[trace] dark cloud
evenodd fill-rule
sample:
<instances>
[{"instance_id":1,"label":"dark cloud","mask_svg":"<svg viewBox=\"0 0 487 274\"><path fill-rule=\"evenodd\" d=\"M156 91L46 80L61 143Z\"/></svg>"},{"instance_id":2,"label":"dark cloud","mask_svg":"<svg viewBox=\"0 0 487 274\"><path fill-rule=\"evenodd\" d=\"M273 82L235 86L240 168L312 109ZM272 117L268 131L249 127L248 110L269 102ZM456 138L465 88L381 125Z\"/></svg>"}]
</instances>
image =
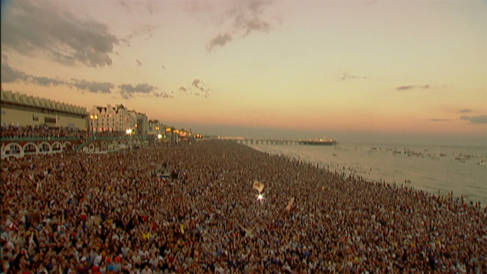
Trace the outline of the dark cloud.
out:
<instances>
[{"instance_id":1,"label":"dark cloud","mask_svg":"<svg viewBox=\"0 0 487 274\"><path fill-rule=\"evenodd\" d=\"M139 59L136 59L136 63L139 67L140 66L143 64Z\"/></svg>"},{"instance_id":2,"label":"dark cloud","mask_svg":"<svg viewBox=\"0 0 487 274\"><path fill-rule=\"evenodd\" d=\"M208 50L210 51L214 49L216 47L222 47L226 44L232 40L232 38L231 34L227 33L223 34L219 34L212 39L209 43L208 46Z\"/></svg>"},{"instance_id":3,"label":"dark cloud","mask_svg":"<svg viewBox=\"0 0 487 274\"><path fill-rule=\"evenodd\" d=\"M42 76L36 76L30 75L29 78L30 82L31 82L38 85L45 86L51 86L66 85L70 85L64 81Z\"/></svg>"},{"instance_id":4,"label":"dark cloud","mask_svg":"<svg viewBox=\"0 0 487 274\"><path fill-rule=\"evenodd\" d=\"M87 81L85 80L71 79L71 81L66 81L48 77L44 76L38 76L30 74L23 72L11 67L6 63L2 63L1 66L2 82L6 83L18 81L28 82L36 85L45 86L56 86L63 85L81 90L86 90L90 92L97 93L111 93L111 89L115 86L112 83L104 82Z\"/></svg>"},{"instance_id":5,"label":"dark cloud","mask_svg":"<svg viewBox=\"0 0 487 274\"><path fill-rule=\"evenodd\" d=\"M156 87L146 83L141 83L143 84L138 84L134 85L128 84L119 85L120 91L121 94L123 98L127 99L131 98L134 94L149 94L156 91Z\"/></svg>"},{"instance_id":6,"label":"dark cloud","mask_svg":"<svg viewBox=\"0 0 487 274\"><path fill-rule=\"evenodd\" d=\"M400 91L416 89L429 89L430 87L429 83L424 85L405 85L396 87L396 90Z\"/></svg>"},{"instance_id":7,"label":"dark cloud","mask_svg":"<svg viewBox=\"0 0 487 274\"><path fill-rule=\"evenodd\" d=\"M207 48L210 51L217 46L222 47L232 40L236 36L240 36L245 37L254 32L262 32L266 33L270 31L271 27L271 24L264 14L266 7L270 5L273 1L265 0L245 0L241 1L236 1L233 7L225 12L225 19L231 22L230 28L223 32L224 34L218 34L209 41Z\"/></svg>"},{"instance_id":8,"label":"dark cloud","mask_svg":"<svg viewBox=\"0 0 487 274\"><path fill-rule=\"evenodd\" d=\"M367 77L366 76L354 75L346 73L343 73L340 79L343 81L350 80L363 79L367 79Z\"/></svg>"},{"instance_id":9,"label":"dark cloud","mask_svg":"<svg viewBox=\"0 0 487 274\"><path fill-rule=\"evenodd\" d=\"M119 44L119 39L110 33L106 25L95 21L78 19L75 15L65 11L60 12L58 8L44 2L27 0L25 1L13 1L9 7L9 13L3 14L1 27L2 35L2 45L4 49L15 51L24 55L32 55L38 52L44 53L51 59L59 63L73 65L79 63L89 66L107 66L112 64L111 54L114 53L114 46Z\"/></svg>"},{"instance_id":10,"label":"dark cloud","mask_svg":"<svg viewBox=\"0 0 487 274\"><path fill-rule=\"evenodd\" d=\"M172 98L174 97L170 94L166 92L153 92L153 94L155 97L162 98Z\"/></svg>"},{"instance_id":11,"label":"dark cloud","mask_svg":"<svg viewBox=\"0 0 487 274\"><path fill-rule=\"evenodd\" d=\"M458 111L461 113L469 113L473 111L470 109L462 109Z\"/></svg>"},{"instance_id":12,"label":"dark cloud","mask_svg":"<svg viewBox=\"0 0 487 274\"><path fill-rule=\"evenodd\" d=\"M60 80L53 78L42 76L31 75L13 68L6 63L1 63L1 79L2 83L9 83L17 81L21 81L43 86L57 86L62 85L79 90L85 90L94 93L99 93L110 94L115 86L113 83L107 82L88 81L86 80L72 79L68 81ZM128 99L132 97L136 94L148 95L159 98L172 98L173 91L169 92L158 92L156 87L146 83L133 85L131 84L125 84L119 85L120 93L123 98ZM197 86L203 88L202 83L198 83Z\"/></svg>"},{"instance_id":13,"label":"dark cloud","mask_svg":"<svg viewBox=\"0 0 487 274\"><path fill-rule=\"evenodd\" d=\"M461 116L460 119L463 120L470 121L471 123L478 124L487 124L487 115L479 115L477 116Z\"/></svg>"},{"instance_id":14,"label":"dark cloud","mask_svg":"<svg viewBox=\"0 0 487 274\"><path fill-rule=\"evenodd\" d=\"M192 83L192 87L193 86L199 89L202 88L203 83L202 82L202 81L198 79L194 79Z\"/></svg>"},{"instance_id":15,"label":"dark cloud","mask_svg":"<svg viewBox=\"0 0 487 274\"><path fill-rule=\"evenodd\" d=\"M18 80L23 81L25 81L29 79L29 75L23 72L17 70L9 66L6 62L2 62L1 65L1 80L3 83L7 83L14 82Z\"/></svg>"},{"instance_id":16,"label":"dark cloud","mask_svg":"<svg viewBox=\"0 0 487 274\"><path fill-rule=\"evenodd\" d=\"M253 18L249 20L249 19L244 16L237 16L235 20L235 28L238 29L242 29L245 37L246 36L250 34L250 33L255 31L268 32L270 29L270 24L267 22L258 17Z\"/></svg>"},{"instance_id":17,"label":"dark cloud","mask_svg":"<svg viewBox=\"0 0 487 274\"><path fill-rule=\"evenodd\" d=\"M114 86L114 84L107 82L98 82L92 81L80 80L72 79L72 81L70 84L71 86L76 88L79 89L87 90L94 93L111 93Z\"/></svg>"},{"instance_id":18,"label":"dark cloud","mask_svg":"<svg viewBox=\"0 0 487 274\"><path fill-rule=\"evenodd\" d=\"M448 119L443 119L439 118L441 119L430 119L431 121L436 122L445 122L450 120Z\"/></svg>"},{"instance_id":19,"label":"dark cloud","mask_svg":"<svg viewBox=\"0 0 487 274\"><path fill-rule=\"evenodd\" d=\"M1 68L1 81L4 83L9 83L17 81L21 81L28 82L39 85L44 86L49 86L66 85L67 83L63 81L57 79L41 76L37 76L25 73L16 69L11 67L8 63L2 61Z\"/></svg>"}]
</instances>

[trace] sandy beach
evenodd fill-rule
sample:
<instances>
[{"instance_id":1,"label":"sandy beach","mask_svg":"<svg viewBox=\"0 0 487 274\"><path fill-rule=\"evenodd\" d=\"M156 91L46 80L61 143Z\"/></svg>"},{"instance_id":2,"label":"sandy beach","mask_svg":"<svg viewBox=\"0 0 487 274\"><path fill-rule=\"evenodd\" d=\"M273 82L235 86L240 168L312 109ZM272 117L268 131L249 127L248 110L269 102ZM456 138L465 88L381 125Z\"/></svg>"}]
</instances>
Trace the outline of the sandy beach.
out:
<instances>
[{"instance_id":1,"label":"sandy beach","mask_svg":"<svg viewBox=\"0 0 487 274\"><path fill-rule=\"evenodd\" d=\"M270 155L233 142L203 141L191 144L166 145L110 154L62 154L21 159L1 162L1 248L3 272L32 271L51 271L93 273L135 272L139 273L170 272L186 273L217 272L298 272L384 272L388 271L487 272L487 210L475 203L448 195L440 196L406 187L373 182L318 168L314 165L276 155ZM255 180L263 185L260 200Z\"/></svg>"}]
</instances>

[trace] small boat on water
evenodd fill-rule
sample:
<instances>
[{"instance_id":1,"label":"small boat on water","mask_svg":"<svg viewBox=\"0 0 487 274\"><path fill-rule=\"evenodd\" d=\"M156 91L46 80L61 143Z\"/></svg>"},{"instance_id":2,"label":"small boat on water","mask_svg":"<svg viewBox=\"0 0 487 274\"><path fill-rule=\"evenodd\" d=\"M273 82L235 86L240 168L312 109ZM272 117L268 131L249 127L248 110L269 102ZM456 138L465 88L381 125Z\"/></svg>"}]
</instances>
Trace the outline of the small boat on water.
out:
<instances>
[{"instance_id":1,"label":"small boat on water","mask_svg":"<svg viewBox=\"0 0 487 274\"><path fill-rule=\"evenodd\" d=\"M321 139L304 140L299 142L300 144L307 145L336 145L336 140L332 138L319 138Z\"/></svg>"}]
</instances>

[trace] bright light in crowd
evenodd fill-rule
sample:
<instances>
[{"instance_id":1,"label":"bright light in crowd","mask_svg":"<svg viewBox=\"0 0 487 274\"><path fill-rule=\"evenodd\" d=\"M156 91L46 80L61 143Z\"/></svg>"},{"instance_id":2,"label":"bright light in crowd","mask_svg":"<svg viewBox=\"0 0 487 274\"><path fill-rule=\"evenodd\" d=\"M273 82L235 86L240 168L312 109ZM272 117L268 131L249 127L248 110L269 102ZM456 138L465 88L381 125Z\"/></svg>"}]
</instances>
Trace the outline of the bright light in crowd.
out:
<instances>
[{"instance_id":1,"label":"bright light in crowd","mask_svg":"<svg viewBox=\"0 0 487 274\"><path fill-rule=\"evenodd\" d=\"M161 133L160 135L159 133L157 136L158 139L161 139L162 137Z\"/></svg>"},{"instance_id":2,"label":"bright light in crowd","mask_svg":"<svg viewBox=\"0 0 487 274\"><path fill-rule=\"evenodd\" d=\"M126 132L127 135L130 135L132 133L132 129L127 129Z\"/></svg>"},{"instance_id":3,"label":"bright light in crowd","mask_svg":"<svg viewBox=\"0 0 487 274\"><path fill-rule=\"evenodd\" d=\"M263 195L262 194L258 194L257 199L259 200L263 200Z\"/></svg>"}]
</instances>

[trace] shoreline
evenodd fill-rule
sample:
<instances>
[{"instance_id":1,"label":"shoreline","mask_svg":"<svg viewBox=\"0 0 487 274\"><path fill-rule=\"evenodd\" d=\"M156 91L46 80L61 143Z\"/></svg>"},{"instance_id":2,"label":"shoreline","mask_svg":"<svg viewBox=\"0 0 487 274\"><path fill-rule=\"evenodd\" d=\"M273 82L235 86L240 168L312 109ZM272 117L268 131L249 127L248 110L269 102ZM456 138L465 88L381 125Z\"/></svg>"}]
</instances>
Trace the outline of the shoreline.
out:
<instances>
[{"instance_id":1,"label":"shoreline","mask_svg":"<svg viewBox=\"0 0 487 274\"><path fill-rule=\"evenodd\" d=\"M291 160L301 161L305 163L313 165L320 169L330 172L335 172L342 173L346 176L358 176L372 183L385 183L389 185L408 187L418 191L425 191L431 194L445 198L453 194L453 197L458 198L462 198L475 203L480 203L482 208L487 208L486 198L481 200L472 198L470 195L465 195L461 193L456 193L451 189L447 191L436 188L415 185L411 184L411 180L407 179L403 182L392 181L382 178L378 178L375 176L369 175L364 171L360 172L359 168L354 167L349 164L342 164L329 160L328 164L319 160L313 160L307 159L298 155L289 155L284 152L278 151L267 151L253 144L242 144L259 152L265 153L271 155L275 155L287 157ZM361 145L371 146L371 144L363 144ZM348 144L352 146L357 144Z\"/></svg>"}]
</instances>

